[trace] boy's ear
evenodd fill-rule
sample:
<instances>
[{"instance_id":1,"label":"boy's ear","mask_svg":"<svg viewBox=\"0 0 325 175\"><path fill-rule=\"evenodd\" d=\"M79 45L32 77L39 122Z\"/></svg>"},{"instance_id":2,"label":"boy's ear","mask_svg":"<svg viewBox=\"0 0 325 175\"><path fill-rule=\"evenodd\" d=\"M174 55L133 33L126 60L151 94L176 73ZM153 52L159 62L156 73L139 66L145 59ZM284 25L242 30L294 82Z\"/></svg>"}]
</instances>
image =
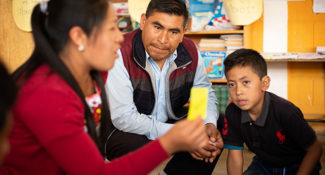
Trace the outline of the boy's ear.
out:
<instances>
[{"instance_id":1,"label":"boy's ear","mask_svg":"<svg viewBox=\"0 0 325 175\"><path fill-rule=\"evenodd\" d=\"M271 78L267 75L263 77L262 80L262 90L265 91L269 88L271 79L269 79Z\"/></svg>"}]
</instances>

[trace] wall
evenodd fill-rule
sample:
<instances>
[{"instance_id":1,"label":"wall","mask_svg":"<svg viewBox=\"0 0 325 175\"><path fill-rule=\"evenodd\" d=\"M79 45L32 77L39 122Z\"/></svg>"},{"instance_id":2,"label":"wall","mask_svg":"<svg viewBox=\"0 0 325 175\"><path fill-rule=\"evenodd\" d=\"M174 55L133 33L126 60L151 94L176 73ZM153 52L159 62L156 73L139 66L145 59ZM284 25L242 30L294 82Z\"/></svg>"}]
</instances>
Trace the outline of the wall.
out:
<instances>
[{"instance_id":1,"label":"wall","mask_svg":"<svg viewBox=\"0 0 325 175\"><path fill-rule=\"evenodd\" d=\"M288 99L298 106L299 106L303 113L305 114L305 118L320 119L325 120L325 62L309 62L307 63L288 63ZM288 52L315 52L317 46L325 46L325 13L315 14L312 9L313 4L313 0L307 0L303 1L288 1Z\"/></svg>"},{"instance_id":2,"label":"wall","mask_svg":"<svg viewBox=\"0 0 325 175\"><path fill-rule=\"evenodd\" d=\"M14 22L12 14L12 0L0 0L0 52L0 56L3 62L8 66L10 71L14 70L26 60L31 54L33 50L34 46L31 32L24 32L19 29Z\"/></svg>"},{"instance_id":3,"label":"wall","mask_svg":"<svg viewBox=\"0 0 325 175\"><path fill-rule=\"evenodd\" d=\"M287 52L287 3L288 2L284 1L264 0L264 4L263 37L263 52ZM271 78L271 83L269 91L274 93L284 98L287 98L287 63L283 62L277 63L268 63L268 73Z\"/></svg>"}]
</instances>

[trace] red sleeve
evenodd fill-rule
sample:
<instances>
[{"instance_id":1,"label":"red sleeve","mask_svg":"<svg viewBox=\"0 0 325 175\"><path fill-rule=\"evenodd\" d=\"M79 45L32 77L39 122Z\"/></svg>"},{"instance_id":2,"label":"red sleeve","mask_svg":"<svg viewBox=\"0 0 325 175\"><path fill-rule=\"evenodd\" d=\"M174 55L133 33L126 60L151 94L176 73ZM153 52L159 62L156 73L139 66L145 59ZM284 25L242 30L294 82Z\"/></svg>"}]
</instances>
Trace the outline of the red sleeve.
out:
<instances>
[{"instance_id":1,"label":"red sleeve","mask_svg":"<svg viewBox=\"0 0 325 175\"><path fill-rule=\"evenodd\" d=\"M157 166L164 160L168 158L169 156L161 146L160 142L158 140L154 140L145 146L120 158L116 159L109 163L107 167L104 168L107 170L102 172L106 173L110 172L111 174L122 175L141 175L148 174Z\"/></svg>"},{"instance_id":2,"label":"red sleeve","mask_svg":"<svg viewBox=\"0 0 325 175\"><path fill-rule=\"evenodd\" d=\"M56 83L53 87L39 87L33 90L33 93L26 93L19 101L24 104L19 105L18 111L20 118L37 138L39 142L55 161L66 173L72 175L95 174L146 174L161 162L168 157L167 153L163 150L158 141L154 141L142 149L107 164L104 160L96 146L88 134L84 130L84 108L78 96L65 84Z\"/></svg>"}]
</instances>

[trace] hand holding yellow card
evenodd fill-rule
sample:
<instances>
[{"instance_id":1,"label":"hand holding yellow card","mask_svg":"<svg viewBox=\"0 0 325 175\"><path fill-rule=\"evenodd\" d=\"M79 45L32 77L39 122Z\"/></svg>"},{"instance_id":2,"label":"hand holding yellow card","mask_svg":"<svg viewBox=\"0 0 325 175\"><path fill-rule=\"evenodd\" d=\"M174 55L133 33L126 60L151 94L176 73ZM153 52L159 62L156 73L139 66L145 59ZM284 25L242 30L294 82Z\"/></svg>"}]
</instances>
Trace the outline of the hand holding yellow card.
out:
<instances>
[{"instance_id":1,"label":"hand holding yellow card","mask_svg":"<svg viewBox=\"0 0 325 175\"><path fill-rule=\"evenodd\" d=\"M201 116L203 120L204 119L205 119L207 114L207 110L208 92L208 88L205 88L202 87L198 88L192 88L191 91L190 100L190 104L188 116L187 118L190 120L194 120L198 118L197 117Z\"/></svg>"}]
</instances>

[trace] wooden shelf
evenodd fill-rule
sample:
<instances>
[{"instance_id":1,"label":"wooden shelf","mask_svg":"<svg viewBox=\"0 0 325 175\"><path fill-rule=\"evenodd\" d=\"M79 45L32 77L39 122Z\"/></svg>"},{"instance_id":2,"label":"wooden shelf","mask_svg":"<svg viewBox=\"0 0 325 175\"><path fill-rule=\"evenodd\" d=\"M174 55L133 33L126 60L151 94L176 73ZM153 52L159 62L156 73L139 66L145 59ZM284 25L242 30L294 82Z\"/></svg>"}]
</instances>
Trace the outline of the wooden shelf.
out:
<instances>
[{"instance_id":1,"label":"wooden shelf","mask_svg":"<svg viewBox=\"0 0 325 175\"><path fill-rule=\"evenodd\" d=\"M325 59L321 58L323 59L265 59L266 62L325 62Z\"/></svg>"},{"instance_id":2,"label":"wooden shelf","mask_svg":"<svg viewBox=\"0 0 325 175\"><path fill-rule=\"evenodd\" d=\"M244 32L244 30L221 30L217 31L208 31L192 32L185 32L185 35L206 35L221 34L243 34Z\"/></svg>"},{"instance_id":3,"label":"wooden shelf","mask_svg":"<svg viewBox=\"0 0 325 175\"><path fill-rule=\"evenodd\" d=\"M209 79L211 83L227 83L227 80L225 79Z\"/></svg>"}]
</instances>

